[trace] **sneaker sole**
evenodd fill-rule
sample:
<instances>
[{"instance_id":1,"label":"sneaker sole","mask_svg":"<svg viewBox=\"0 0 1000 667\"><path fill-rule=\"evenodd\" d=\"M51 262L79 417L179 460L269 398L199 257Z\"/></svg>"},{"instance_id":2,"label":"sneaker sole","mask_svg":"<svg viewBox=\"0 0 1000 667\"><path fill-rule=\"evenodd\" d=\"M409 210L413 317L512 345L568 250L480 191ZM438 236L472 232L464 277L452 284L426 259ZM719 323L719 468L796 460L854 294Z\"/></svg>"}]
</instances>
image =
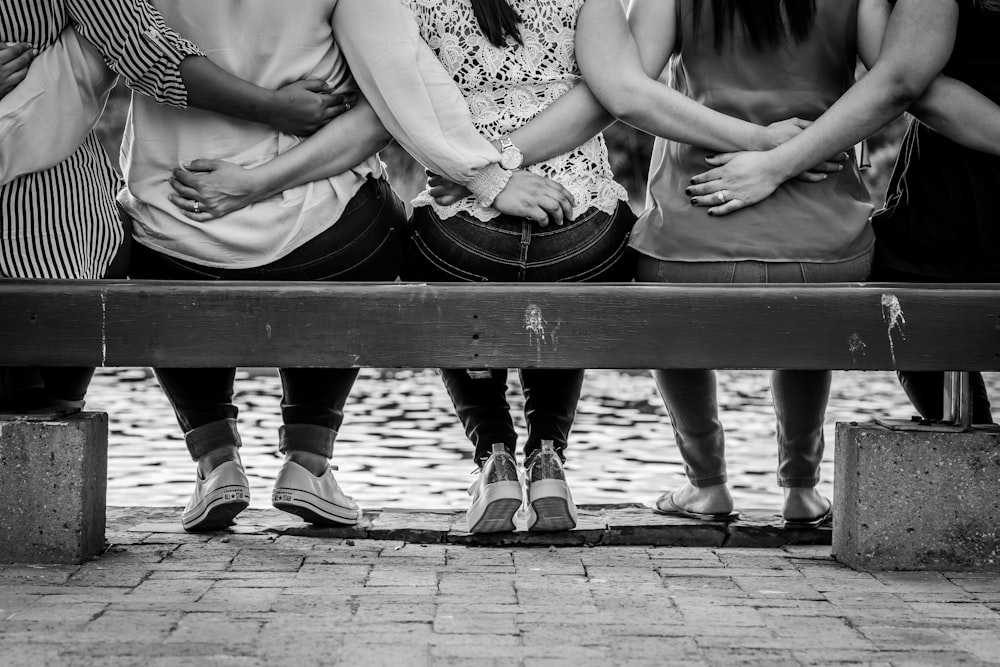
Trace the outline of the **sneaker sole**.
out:
<instances>
[{"instance_id":1,"label":"sneaker sole","mask_svg":"<svg viewBox=\"0 0 1000 667\"><path fill-rule=\"evenodd\" d=\"M509 481L489 484L486 488L478 506L471 508L467 515L467 525L470 533L510 532L514 530L514 517L522 504L522 490L519 482ZM480 514L477 510L479 505L483 508Z\"/></svg>"},{"instance_id":2,"label":"sneaker sole","mask_svg":"<svg viewBox=\"0 0 1000 667\"><path fill-rule=\"evenodd\" d=\"M575 507L571 498L567 484L563 481L557 480L544 480L533 483L530 488L531 507L535 515L535 521L529 526L528 530L544 532L570 530L576 527L577 521Z\"/></svg>"},{"instance_id":3,"label":"sneaker sole","mask_svg":"<svg viewBox=\"0 0 1000 667\"><path fill-rule=\"evenodd\" d=\"M275 508L295 515L314 525L329 526L350 526L358 524L361 518L361 510L346 508L330 503L324 499L312 494L295 489L282 488L274 490L272 494L272 504Z\"/></svg>"},{"instance_id":4,"label":"sneaker sole","mask_svg":"<svg viewBox=\"0 0 1000 667\"><path fill-rule=\"evenodd\" d=\"M248 490L243 487L236 486L223 488L217 490L204 499L202 509L189 514L182 515L182 527L186 530L192 532L216 530L231 526L234 522L234 518L241 512L248 507L250 498Z\"/></svg>"}]
</instances>

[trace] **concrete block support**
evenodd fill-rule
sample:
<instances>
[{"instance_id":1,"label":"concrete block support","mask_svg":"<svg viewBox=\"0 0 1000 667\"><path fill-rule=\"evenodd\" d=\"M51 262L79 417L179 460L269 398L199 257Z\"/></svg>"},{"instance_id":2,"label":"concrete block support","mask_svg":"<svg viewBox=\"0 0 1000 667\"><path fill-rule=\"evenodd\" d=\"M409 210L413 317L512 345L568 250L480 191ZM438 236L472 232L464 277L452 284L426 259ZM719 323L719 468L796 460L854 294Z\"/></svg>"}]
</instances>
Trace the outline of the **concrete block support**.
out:
<instances>
[{"instance_id":1,"label":"concrete block support","mask_svg":"<svg viewBox=\"0 0 1000 667\"><path fill-rule=\"evenodd\" d=\"M858 570L925 570L1000 571L1000 434L995 431L945 432L925 430L894 430L878 424L838 423L836 432L833 552L838 560Z\"/></svg>"},{"instance_id":2,"label":"concrete block support","mask_svg":"<svg viewBox=\"0 0 1000 667\"><path fill-rule=\"evenodd\" d=\"M105 413L81 413L68 417L53 418L43 416L27 418L0 415L0 562L78 563L103 551L106 512L108 420Z\"/></svg>"}]
</instances>

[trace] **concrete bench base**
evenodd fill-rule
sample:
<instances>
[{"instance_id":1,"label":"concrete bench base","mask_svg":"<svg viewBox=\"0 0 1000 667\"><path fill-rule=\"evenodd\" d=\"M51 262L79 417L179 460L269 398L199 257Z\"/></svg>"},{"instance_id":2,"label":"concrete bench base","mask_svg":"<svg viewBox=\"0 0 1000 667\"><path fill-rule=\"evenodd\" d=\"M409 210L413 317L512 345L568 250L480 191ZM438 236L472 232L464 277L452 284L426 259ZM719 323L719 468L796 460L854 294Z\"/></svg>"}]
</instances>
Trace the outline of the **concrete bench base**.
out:
<instances>
[{"instance_id":1,"label":"concrete bench base","mask_svg":"<svg viewBox=\"0 0 1000 667\"><path fill-rule=\"evenodd\" d=\"M103 551L106 514L108 419L105 413L82 413L68 417L20 417L0 415L0 562L79 563Z\"/></svg>"},{"instance_id":2,"label":"concrete bench base","mask_svg":"<svg viewBox=\"0 0 1000 667\"><path fill-rule=\"evenodd\" d=\"M876 424L839 423L836 430L834 523L833 532L833 553L838 560L854 568L864 570L948 570L1000 572L1000 433L995 430L973 430L969 432L944 432L927 429L899 430Z\"/></svg>"}]
</instances>

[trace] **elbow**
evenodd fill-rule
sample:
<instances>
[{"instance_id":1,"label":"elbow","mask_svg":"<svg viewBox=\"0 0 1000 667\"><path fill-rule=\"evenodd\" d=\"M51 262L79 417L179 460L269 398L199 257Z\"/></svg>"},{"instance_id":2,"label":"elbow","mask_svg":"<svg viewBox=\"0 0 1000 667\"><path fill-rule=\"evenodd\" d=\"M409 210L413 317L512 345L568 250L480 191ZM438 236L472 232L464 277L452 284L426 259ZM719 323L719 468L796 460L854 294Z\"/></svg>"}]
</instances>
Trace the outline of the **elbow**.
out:
<instances>
[{"instance_id":1,"label":"elbow","mask_svg":"<svg viewBox=\"0 0 1000 667\"><path fill-rule=\"evenodd\" d=\"M905 71L890 72L882 89L883 89L887 104L897 113L901 113L907 110L923 95L928 83L917 76Z\"/></svg>"},{"instance_id":2,"label":"elbow","mask_svg":"<svg viewBox=\"0 0 1000 667\"><path fill-rule=\"evenodd\" d=\"M612 116L628 124L632 123L639 115L642 106L638 90L633 86L623 84L606 88L598 98L601 103Z\"/></svg>"}]
</instances>

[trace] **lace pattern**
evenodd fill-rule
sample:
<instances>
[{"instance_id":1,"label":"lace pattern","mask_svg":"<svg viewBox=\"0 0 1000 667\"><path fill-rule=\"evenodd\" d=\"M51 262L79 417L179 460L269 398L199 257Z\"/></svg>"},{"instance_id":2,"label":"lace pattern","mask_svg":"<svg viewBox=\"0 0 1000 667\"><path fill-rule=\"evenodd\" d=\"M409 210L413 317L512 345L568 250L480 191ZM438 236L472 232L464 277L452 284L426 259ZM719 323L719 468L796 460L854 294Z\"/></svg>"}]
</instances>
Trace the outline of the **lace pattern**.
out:
<instances>
[{"instance_id":1,"label":"lace pattern","mask_svg":"<svg viewBox=\"0 0 1000 667\"><path fill-rule=\"evenodd\" d=\"M477 129L490 140L496 140L516 130L573 87L581 78L574 51L575 26L578 14L585 0L508 0L522 18L523 47L510 38L506 49L493 46L481 32L469 0L400 0L414 13L422 35L463 92ZM599 135L572 151L526 168L529 172L550 178L566 187L575 197L577 216L592 207L610 214L627 195L625 189L614 181L603 136ZM485 221L501 215L495 209L481 206L471 197L447 207L437 206L425 190L413 201L414 206L431 205L440 217L449 218L462 211Z\"/></svg>"}]
</instances>

